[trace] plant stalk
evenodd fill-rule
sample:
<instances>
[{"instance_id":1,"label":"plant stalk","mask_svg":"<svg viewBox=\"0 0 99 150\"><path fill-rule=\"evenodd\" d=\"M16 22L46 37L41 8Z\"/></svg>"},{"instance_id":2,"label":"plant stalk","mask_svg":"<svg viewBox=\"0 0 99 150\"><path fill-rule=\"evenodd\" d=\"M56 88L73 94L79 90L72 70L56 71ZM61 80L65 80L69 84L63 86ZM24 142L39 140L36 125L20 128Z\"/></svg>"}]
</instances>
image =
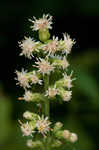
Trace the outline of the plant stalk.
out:
<instances>
[{"instance_id":1,"label":"plant stalk","mask_svg":"<svg viewBox=\"0 0 99 150\"><path fill-rule=\"evenodd\" d=\"M45 106L44 110L45 116L49 118L50 116L50 105L49 100L46 96L45 102ZM46 75L44 77L44 85L45 93L48 89L49 85L49 77L50 76ZM45 145L45 150L50 150L49 143L48 142L49 138L49 134L48 137L45 138L45 143L44 141Z\"/></svg>"},{"instance_id":2,"label":"plant stalk","mask_svg":"<svg viewBox=\"0 0 99 150\"><path fill-rule=\"evenodd\" d=\"M45 108L44 113L45 111L45 116L50 117L50 107L49 100L46 96L45 103ZM49 85L49 77L50 76L46 75L44 77L44 83L45 93L48 89Z\"/></svg>"}]
</instances>

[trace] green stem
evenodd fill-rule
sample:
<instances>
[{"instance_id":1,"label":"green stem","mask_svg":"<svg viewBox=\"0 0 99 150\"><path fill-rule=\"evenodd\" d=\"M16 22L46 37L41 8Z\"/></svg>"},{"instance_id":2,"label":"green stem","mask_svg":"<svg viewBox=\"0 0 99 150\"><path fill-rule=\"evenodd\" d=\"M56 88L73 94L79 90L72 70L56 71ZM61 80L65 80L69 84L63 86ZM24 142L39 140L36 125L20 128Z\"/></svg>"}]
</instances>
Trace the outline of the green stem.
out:
<instances>
[{"instance_id":1,"label":"green stem","mask_svg":"<svg viewBox=\"0 0 99 150\"><path fill-rule=\"evenodd\" d=\"M49 99L47 97L45 100L45 105L44 112L46 117L50 117L50 106ZM49 77L50 76L46 75L44 77L44 85L45 93L48 89L49 85ZM48 144L49 137L48 139L49 136L48 134L48 138L47 136L44 142L46 144L44 146L45 150L50 150L49 143Z\"/></svg>"},{"instance_id":2,"label":"green stem","mask_svg":"<svg viewBox=\"0 0 99 150\"><path fill-rule=\"evenodd\" d=\"M45 100L45 108L44 113L45 111L45 116L50 117L50 108L49 99L47 97ZM49 77L50 76L46 75L44 77L44 83L45 93L48 89L49 85Z\"/></svg>"}]
</instances>

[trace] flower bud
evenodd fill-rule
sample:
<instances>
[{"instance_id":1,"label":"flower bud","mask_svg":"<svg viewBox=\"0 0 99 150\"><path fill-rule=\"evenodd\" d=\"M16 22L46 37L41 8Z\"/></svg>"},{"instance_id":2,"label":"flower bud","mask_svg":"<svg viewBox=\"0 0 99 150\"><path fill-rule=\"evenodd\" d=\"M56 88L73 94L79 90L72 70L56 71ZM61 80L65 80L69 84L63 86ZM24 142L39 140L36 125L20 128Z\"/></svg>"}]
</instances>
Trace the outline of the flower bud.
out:
<instances>
[{"instance_id":1,"label":"flower bud","mask_svg":"<svg viewBox=\"0 0 99 150\"><path fill-rule=\"evenodd\" d=\"M69 141L73 143L77 141L78 139L78 138L77 134L73 133L71 133L70 136Z\"/></svg>"},{"instance_id":2,"label":"flower bud","mask_svg":"<svg viewBox=\"0 0 99 150\"><path fill-rule=\"evenodd\" d=\"M30 111L27 111L23 113L23 117L26 119L31 120L37 120L38 116L37 114L29 112Z\"/></svg>"},{"instance_id":3,"label":"flower bud","mask_svg":"<svg viewBox=\"0 0 99 150\"><path fill-rule=\"evenodd\" d=\"M44 42L48 40L50 38L50 34L48 29L44 30L42 31L43 30L39 30L39 37L40 41Z\"/></svg>"},{"instance_id":4,"label":"flower bud","mask_svg":"<svg viewBox=\"0 0 99 150\"><path fill-rule=\"evenodd\" d=\"M63 132L64 131L60 130L56 132L55 135L58 139L61 139L63 136Z\"/></svg>"},{"instance_id":5,"label":"flower bud","mask_svg":"<svg viewBox=\"0 0 99 150\"><path fill-rule=\"evenodd\" d=\"M63 125L61 122L57 122L54 127L53 131L55 132L61 129Z\"/></svg>"},{"instance_id":6,"label":"flower bud","mask_svg":"<svg viewBox=\"0 0 99 150\"><path fill-rule=\"evenodd\" d=\"M70 131L68 130L64 130L63 133L63 138L68 140L70 136Z\"/></svg>"},{"instance_id":7,"label":"flower bud","mask_svg":"<svg viewBox=\"0 0 99 150\"><path fill-rule=\"evenodd\" d=\"M27 141L27 146L31 148L32 148L32 144L33 146L32 142L33 143L31 139Z\"/></svg>"},{"instance_id":8,"label":"flower bud","mask_svg":"<svg viewBox=\"0 0 99 150\"><path fill-rule=\"evenodd\" d=\"M32 120L33 118L33 113L32 113L28 111L27 111L23 113L23 117L26 119Z\"/></svg>"},{"instance_id":9,"label":"flower bud","mask_svg":"<svg viewBox=\"0 0 99 150\"><path fill-rule=\"evenodd\" d=\"M57 66L61 68L66 69L69 65L69 64L66 58L65 57L64 55L63 59L55 59L54 62L55 66Z\"/></svg>"},{"instance_id":10,"label":"flower bud","mask_svg":"<svg viewBox=\"0 0 99 150\"><path fill-rule=\"evenodd\" d=\"M42 142L38 140L36 141L32 141L31 139L27 141L27 146L31 148L43 147L42 146Z\"/></svg>"},{"instance_id":11,"label":"flower bud","mask_svg":"<svg viewBox=\"0 0 99 150\"><path fill-rule=\"evenodd\" d=\"M72 91L68 91L63 89L64 88L60 88L59 91L61 98L62 96L63 101L67 101L66 102L70 101L70 100L72 97Z\"/></svg>"},{"instance_id":12,"label":"flower bud","mask_svg":"<svg viewBox=\"0 0 99 150\"><path fill-rule=\"evenodd\" d=\"M29 124L31 127L32 125L33 131L36 127L36 120L32 120L34 121L30 121Z\"/></svg>"}]
</instances>

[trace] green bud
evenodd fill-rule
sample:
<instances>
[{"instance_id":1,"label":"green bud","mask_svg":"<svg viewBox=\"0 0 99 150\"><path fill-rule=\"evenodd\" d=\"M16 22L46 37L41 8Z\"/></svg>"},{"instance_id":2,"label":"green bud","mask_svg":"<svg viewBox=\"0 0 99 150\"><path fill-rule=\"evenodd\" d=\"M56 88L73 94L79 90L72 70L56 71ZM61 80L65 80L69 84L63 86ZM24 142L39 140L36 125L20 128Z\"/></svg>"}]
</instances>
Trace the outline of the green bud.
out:
<instances>
[{"instance_id":1,"label":"green bud","mask_svg":"<svg viewBox=\"0 0 99 150\"><path fill-rule=\"evenodd\" d=\"M61 50L62 50L66 48L65 44L63 40L61 40L59 41L60 49Z\"/></svg>"},{"instance_id":2,"label":"green bud","mask_svg":"<svg viewBox=\"0 0 99 150\"><path fill-rule=\"evenodd\" d=\"M43 101L44 100L44 96L41 94L37 93L33 93L32 96L32 100L30 101L36 102Z\"/></svg>"},{"instance_id":3,"label":"green bud","mask_svg":"<svg viewBox=\"0 0 99 150\"><path fill-rule=\"evenodd\" d=\"M63 82L61 78L60 80L59 80L55 82L56 88L64 87L63 86Z\"/></svg>"},{"instance_id":4,"label":"green bud","mask_svg":"<svg viewBox=\"0 0 99 150\"><path fill-rule=\"evenodd\" d=\"M31 112L27 111L23 113L23 116L25 119L32 120L34 119L34 116L35 114Z\"/></svg>"},{"instance_id":5,"label":"green bud","mask_svg":"<svg viewBox=\"0 0 99 150\"><path fill-rule=\"evenodd\" d=\"M62 78L61 80L60 78L60 80L56 82L56 87L68 87L68 82L70 82L69 79ZM72 80L71 79L71 81L72 81ZM72 85L71 86L72 88Z\"/></svg>"},{"instance_id":6,"label":"green bud","mask_svg":"<svg viewBox=\"0 0 99 150\"><path fill-rule=\"evenodd\" d=\"M60 130L56 132L55 135L58 139L62 139L63 137L63 132L64 131Z\"/></svg>"},{"instance_id":7,"label":"green bud","mask_svg":"<svg viewBox=\"0 0 99 150\"><path fill-rule=\"evenodd\" d=\"M62 96L66 93L65 92L64 88L59 88L58 90L61 97L64 97Z\"/></svg>"},{"instance_id":8,"label":"green bud","mask_svg":"<svg viewBox=\"0 0 99 150\"><path fill-rule=\"evenodd\" d=\"M61 122L57 122L54 127L53 130L53 132L56 132L62 128L63 124Z\"/></svg>"},{"instance_id":9,"label":"green bud","mask_svg":"<svg viewBox=\"0 0 99 150\"><path fill-rule=\"evenodd\" d=\"M40 29L39 32L39 37L40 41L45 42L50 38L50 34L48 29L41 31Z\"/></svg>"},{"instance_id":10,"label":"green bud","mask_svg":"<svg viewBox=\"0 0 99 150\"><path fill-rule=\"evenodd\" d=\"M36 127L36 120L32 121L31 122L30 120L29 125L32 126L33 129L37 128Z\"/></svg>"}]
</instances>

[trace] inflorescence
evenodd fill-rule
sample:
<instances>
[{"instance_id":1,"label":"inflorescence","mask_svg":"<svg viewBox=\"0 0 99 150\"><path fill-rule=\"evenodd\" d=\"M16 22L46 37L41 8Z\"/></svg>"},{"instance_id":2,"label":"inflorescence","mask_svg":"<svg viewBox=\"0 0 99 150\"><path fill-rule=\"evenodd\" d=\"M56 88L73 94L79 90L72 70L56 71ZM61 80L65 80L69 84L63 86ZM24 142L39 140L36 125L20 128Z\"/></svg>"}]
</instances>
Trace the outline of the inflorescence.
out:
<instances>
[{"instance_id":1,"label":"inflorescence","mask_svg":"<svg viewBox=\"0 0 99 150\"><path fill-rule=\"evenodd\" d=\"M50 37L49 29L52 29L52 16L48 15L43 15L43 17L37 20L34 16L32 21L31 19L28 20L32 23L31 27L33 31L38 31L39 38L39 42L35 40L30 37L24 37L24 41L23 39L20 43L19 41L19 46L22 50L20 54L21 55L23 55L29 59L31 59L35 57L35 64L33 64L32 69L29 73L28 70L21 69L23 70L21 72L16 70L17 79L16 77L17 83L17 84L24 88L25 94L24 92L23 96L18 98L20 100L24 100L27 102L33 102L37 104L37 108L39 109L40 107L40 113L38 113L27 111L23 114L23 116L27 121L24 123L20 121L19 121L23 135L24 136L29 136L30 138L27 142L27 146L31 148L37 148L44 149L44 144L48 143L47 144L47 146L52 147L52 148L61 146L64 142L64 141L73 143L77 141L78 137L77 138L77 134L70 132L69 130L63 129L63 124L60 122L58 122L53 125L53 124L49 119L49 114L45 112L45 106L49 107L51 101L55 101L59 102L62 101L67 102L71 100L72 96L72 92L71 88L73 87L72 81L76 79L72 77L72 71L69 75L67 72L68 72L69 63L67 59L67 58L70 53L72 48L75 43L75 40L72 40L68 34L64 33L63 35L63 39L58 40L60 38L53 36L51 40ZM47 111L49 111L48 108L46 108ZM46 105L46 102L50 102L48 103ZM36 91L37 88L37 93ZM41 138L42 135L42 140ZM33 136L33 141L32 139Z\"/></svg>"}]
</instances>

